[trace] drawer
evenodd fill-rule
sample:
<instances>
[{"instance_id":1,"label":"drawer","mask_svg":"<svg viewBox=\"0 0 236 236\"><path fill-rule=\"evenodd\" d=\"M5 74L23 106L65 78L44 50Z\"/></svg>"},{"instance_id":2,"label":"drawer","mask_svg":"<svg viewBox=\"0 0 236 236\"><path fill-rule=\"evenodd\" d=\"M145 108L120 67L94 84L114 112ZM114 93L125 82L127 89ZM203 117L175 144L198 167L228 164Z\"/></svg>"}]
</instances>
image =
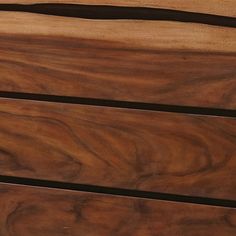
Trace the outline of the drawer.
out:
<instances>
[{"instance_id":1,"label":"drawer","mask_svg":"<svg viewBox=\"0 0 236 236\"><path fill-rule=\"evenodd\" d=\"M83 19L59 16L53 16L23 12L0 12L0 75L1 91L57 95L112 100L116 100L185 106L196 106L229 109L236 109L236 87L235 83L236 77L236 29L232 27L227 27L204 24L177 22L179 21L120 20Z\"/></svg>"},{"instance_id":2,"label":"drawer","mask_svg":"<svg viewBox=\"0 0 236 236\"><path fill-rule=\"evenodd\" d=\"M220 117L170 113L151 111L78 105L18 100L2 99L0 103L0 153L1 173L5 175L17 176L87 184L121 188L128 188L142 190L207 197L227 198L236 200L236 182L235 178L236 160L236 119Z\"/></svg>"},{"instance_id":3,"label":"drawer","mask_svg":"<svg viewBox=\"0 0 236 236\"><path fill-rule=\"evenodd\" d=\"M202 236L221 235L234 236L236 233L235 223L236 213L235 209L191 204L186 204L164 201L158 201L141 199L124 197L118 197L99 194L87 193L31 187L8 185L0 184L0 234L5 236L20 235L28 236L35 235L39 236L64 235L76 236L79 235L94 236L127 235L134 236L161 235L165 236L169 235Z\"/></svg>"}]
</instances>

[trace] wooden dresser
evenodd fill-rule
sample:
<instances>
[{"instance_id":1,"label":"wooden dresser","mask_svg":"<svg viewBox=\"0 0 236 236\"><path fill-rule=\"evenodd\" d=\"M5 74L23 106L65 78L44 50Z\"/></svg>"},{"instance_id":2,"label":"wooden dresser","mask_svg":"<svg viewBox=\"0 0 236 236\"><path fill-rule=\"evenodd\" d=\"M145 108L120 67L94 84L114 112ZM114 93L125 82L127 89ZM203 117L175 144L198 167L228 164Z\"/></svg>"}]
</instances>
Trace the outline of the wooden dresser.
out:
<instances>
[{"instance_id":1,"label":"wooden dresser","mask_svg":"<svg viewBox=\"0 0 236 236\"><path fill-rule=\"evenodd\" d=\"M0 236L236 236L236 0L40 0L0 0Z\"/></svg>"}]
</instances>

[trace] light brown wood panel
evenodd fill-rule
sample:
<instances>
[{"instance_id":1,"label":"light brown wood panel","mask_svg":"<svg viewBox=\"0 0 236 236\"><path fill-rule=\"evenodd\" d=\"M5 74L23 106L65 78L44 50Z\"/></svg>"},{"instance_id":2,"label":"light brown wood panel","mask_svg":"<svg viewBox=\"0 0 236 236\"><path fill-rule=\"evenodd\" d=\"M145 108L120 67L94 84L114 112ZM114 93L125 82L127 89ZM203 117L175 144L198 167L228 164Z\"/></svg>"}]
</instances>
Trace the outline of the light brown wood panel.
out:
<instances>
[{"instance_id":1,"label":"light brown wood panel","mask_svg":"<svg viewBox=\"0 0 236 236\"><path fill-rule=\"evenodd\" d=\"M68 182L132 189L198 196L231 199L236 200L236 118L213 117L138 110L123 109L92 106L0 99L0 174L4 175L61 181Z\"/></svg>"},{"instance_id":2,"label":"light brown wood panel","mask_svg":"<svg viewBox=\"0 0 236 236\"><path fill-rule=\"evenodd\" d=\"M0 0L0 3L8 3L6 4L13 3L23 4L46 3L67 3L76 4L99 5L105 5L120 6L143 7L147 7L160 8L178 10L186 11L203 13L221 15L227 16L231 16L236 17L236 5L235 0L210 0L206 1L200 0L141 0L143 1L137 0L118 0L120 1L114 0Z\"/></svg>"},{"instance_id":3,"label":"light brown wood panel","mask_svg":"<svg viewBox=\"0 0 236 236\"><path fill-rule=\"evenodd\" d=\"M236 29L197 24L172 22L117 20L88 20L24 13L0 12L0 91L24 92L98 98L167 104L210 107L236 109Z\"/></svg>"},{"instance_id":4,"label":"light brown wood panel","mask_svg":"<svg viewBox=\"0 0 236 236\"><path fill-rule=\"evenodd\" d=\"M155 50L153 49L169 50L198 51L229 53L236 53L236 41L235 43L236 32L236 28L222 27L193 23L188 23L164 21L126 20L91 20L58 16L54 16L31 13L7 12L0 12L0 34L35 35L49 36L53 38L60 37L72 38L88 40L100 40L106 43L114 43L114 48L118 42L117 48L122 45L126 48L133 48Z\"/></svg>"},{"instance_id":5,"label":"light brown wood panel","mask_svg":"<svg viewBox=\"0 0 236 236\"><path fill-rule=\"evenodd\" d=\"M126 235L133 236L178 236L182 235L187 236L234 236L236 233L236 209L227 208L170 202L164 201L146 200L137 198L119 197L106 195L49 189L12 185L0 184L0 235L9 236L54 236L65 235L76 236L80 235L87 236L122 236Z\"/></svg>"}]
</instances>

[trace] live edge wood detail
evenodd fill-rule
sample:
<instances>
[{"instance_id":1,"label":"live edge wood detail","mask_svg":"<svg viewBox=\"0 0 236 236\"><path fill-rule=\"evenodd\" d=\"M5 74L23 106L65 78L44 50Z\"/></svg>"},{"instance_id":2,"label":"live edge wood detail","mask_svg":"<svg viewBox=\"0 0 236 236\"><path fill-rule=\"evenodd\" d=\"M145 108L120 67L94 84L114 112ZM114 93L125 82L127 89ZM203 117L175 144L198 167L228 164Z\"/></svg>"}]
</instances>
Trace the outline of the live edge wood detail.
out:
<instances>
[{"instance_id":1,"label":"live edge wood detail","mask_svg":"<svg viewBox=\"0 0 236 236\"><path fill-rule=\"evenodd\" d=\"M220 198L236 200L236 118L213 117L135 110L78 105L0 99L0 171L1 175L35 178L94 185L161 192L196 196Z\"/></svg>"},{"instance_id":2,"label":"live edge wood detail","mask_svg":"<svg viewBox=\"0 0 236 236\"><path fill-rule=\"evenodd\" d=\"M160 8L178 10L194 12L220 15L227 16L231 16L236 17L236 5L235 0L209 0L207 1L197 0L141 0L143 1L137 0L118 0L120 1L114 0L0 0L0 3L4 3L8 4L10 3L25 4L48 3L64 3L75 4L98 5L105 5L118 6L141 7L147 7Z\"/></svg>"},{"instance_id":3,"label":"live edge wood detail","mask_svg":"<svg viewBox=\"0 0 236 236\"><path fill-rule=\"evenodd\" d=\"M122 100L166 104L236 109L236 29L199 24L161 21L107 20L90 20L25 13L7 12L0 12L0 91L24 92L33 93L85 97L118 100Z\"/></svg>"},{"instance_id":4,"label":"live edge wood detail","mask_svg":"<svg viewBox=\"0 0 236 236\"><path fill-rule=\"evenodd\" d=\"M126 235L133 236L178 236L182 235L187 236L235 236L236 232L236 210L228 208L204 206L198 205L169 202L122 197L58 190L9 185L0 184L0 235L9 236L56 236L65 235L76 236L80 235L93 236L122 236Z\"/></svg>"}]
</instances>

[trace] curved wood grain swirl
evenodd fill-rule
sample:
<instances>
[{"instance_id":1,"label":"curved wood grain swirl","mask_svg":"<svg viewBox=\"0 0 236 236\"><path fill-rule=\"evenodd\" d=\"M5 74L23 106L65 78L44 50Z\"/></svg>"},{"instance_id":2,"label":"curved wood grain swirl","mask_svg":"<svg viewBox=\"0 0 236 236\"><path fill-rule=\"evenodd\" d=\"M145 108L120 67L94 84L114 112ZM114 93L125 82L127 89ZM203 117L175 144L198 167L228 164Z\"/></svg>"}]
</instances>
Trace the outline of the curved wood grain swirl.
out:
<instances>
[{"instance_id":1,"label":"curved wood grain swirl","mask_svg":"<svg viewBox=\"0 0 236 236\"><path fill-rule=\"evenodd\" d=\"M133 236L177 236L181 235L188 236L234 236L236 232L236 210L228 208L203 206L199 205L140 199L136 198L119 197L97 194L58 190L8 185L0 184L0 235L9 236L60 236L65 235L76 236L80 235L93 236L122 236L126 235Z\"/></svg>"},{"instance_id":2,"label":"curved wood grain swirl","mask_svg":"<svg viewBox=\"0 0 236 236\"><path fill-rule=\"evenodd\" d=\"M236 34L236 29L232 29L195 24L145 21L105 21L74 19L63 17L42 16L37 14L17 13L2 13L0 15L0 91L22 92L44 94L85 97L116 100L121 100L153 103L231 109L236 109L236 46L235 42Z\"/></svg>"},{"instance_id":3,"label":"curved wood grain swirl","mask_svg":"<svg viewBox=\"0 0 236 236\"><path fill-rule=\"evenodd\" d=\"M190 195L207 197L235 199L236 193L236 182L235 178L236 162L236 119L232 118L213 117L145 111L76 105L11 100L1 99L0 104L0 171L2 175L8 175L96 185Z\"/></svg>"}]
</instances>

